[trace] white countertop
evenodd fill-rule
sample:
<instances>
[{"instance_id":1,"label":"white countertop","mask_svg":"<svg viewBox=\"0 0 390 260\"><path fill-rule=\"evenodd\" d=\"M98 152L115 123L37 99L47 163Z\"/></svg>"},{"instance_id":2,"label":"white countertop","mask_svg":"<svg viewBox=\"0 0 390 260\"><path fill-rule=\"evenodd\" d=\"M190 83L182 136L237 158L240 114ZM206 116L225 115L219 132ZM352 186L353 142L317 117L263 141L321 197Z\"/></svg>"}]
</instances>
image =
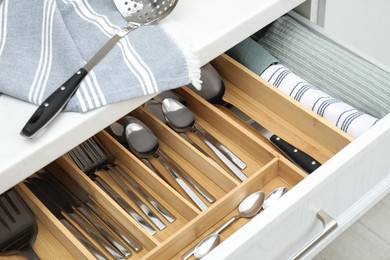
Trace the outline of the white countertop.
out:
<instances>
[{"instance_id":1,"label":"white countertop","mask_svg":"<svg viewBox=\"0 0 390 260\"><path fill-rule=\"evenodd\" d=\"M0 117L2 121L0 128L0 194L24 179L88 138L148 100L151 96L142 97L108 106L83 114L69 112L60 114L42 133L32 139L25 138L20 135L20 131L37 107L34 105L0 94ZM178 29L193 45L195 50L198 54L202 65L208 62L247 37L304 1L300 0L249 0L240 2L232 0L180 0L176 8L170 16L162 22L172 22Z\"/></svg>"}]
</instances>

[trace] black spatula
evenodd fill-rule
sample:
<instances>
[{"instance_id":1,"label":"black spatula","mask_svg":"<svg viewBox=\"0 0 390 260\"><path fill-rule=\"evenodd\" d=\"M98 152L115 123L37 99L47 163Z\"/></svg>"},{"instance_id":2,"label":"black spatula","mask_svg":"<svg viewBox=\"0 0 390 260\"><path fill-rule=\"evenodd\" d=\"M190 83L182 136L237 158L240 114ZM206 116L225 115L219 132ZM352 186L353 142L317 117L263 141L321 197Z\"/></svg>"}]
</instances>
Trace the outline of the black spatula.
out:
<instances>
[{"instance_id":1,"label":"black spatula","mask_svg":"<svg viewBox=\"0 0 390 260\"><path fill-rule=\"evenodd\" d=\"M36 260L40 259L31 246L31 244L36 238L38 230L36 220L24 202L14 189L11 189L0 195L0 255L22 254L26 256L31 260Z\"/></svg>"}]
</instances>

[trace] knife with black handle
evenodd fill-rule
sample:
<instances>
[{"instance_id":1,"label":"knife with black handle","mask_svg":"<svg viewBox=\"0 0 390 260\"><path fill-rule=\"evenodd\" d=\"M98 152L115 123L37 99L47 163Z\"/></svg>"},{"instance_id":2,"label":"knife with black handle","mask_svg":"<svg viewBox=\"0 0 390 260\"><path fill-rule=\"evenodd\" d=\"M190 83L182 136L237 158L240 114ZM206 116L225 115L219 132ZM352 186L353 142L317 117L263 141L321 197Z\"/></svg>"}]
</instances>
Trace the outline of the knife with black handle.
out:
<instances>
[{"instance_id":1,"label":"knife with black handle","mask_svg":"<svg viewBox=\"0 0 390 260\"><path fill-rule=\"evenodd\" d=\"M225 90L225 86L222 79L216 70L212 66L211 64L207 64L201 68L201 74L202 88L199 92L194 86L189 85L189 88L212 104L222 105L236 112L238 111L240 115L250 119L245 113L241 111L237 108L223 100ZM322 165L312 157L275 135L274 135L264 128L263 127L260 131L263 135L285 155L293 162L304 170L308 173L311 173Z\"/></svg>"}]
</instances>

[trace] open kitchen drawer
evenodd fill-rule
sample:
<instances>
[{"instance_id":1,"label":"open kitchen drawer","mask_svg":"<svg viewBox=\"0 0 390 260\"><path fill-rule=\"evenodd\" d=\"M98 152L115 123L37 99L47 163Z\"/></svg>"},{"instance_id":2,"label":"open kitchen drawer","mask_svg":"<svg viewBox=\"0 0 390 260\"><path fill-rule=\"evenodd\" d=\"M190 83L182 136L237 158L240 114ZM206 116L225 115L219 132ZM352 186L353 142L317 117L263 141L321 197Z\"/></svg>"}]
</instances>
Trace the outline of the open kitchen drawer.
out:
<instances>
[{"instance_id":1,"label":"open kitchen drawer","mask_svg":"<svg viewBox=\"0 0 390 260\"><path fill-rule=\"evenodd\" d=\"M293 164L275 149L256 131L224 107L213 106L185 87L176 91L185 101L188 107L195 113L197 122L245 161L248 165L244 172L249 178L242 182L216 165L143 107L139 107L130 114L148 125L159 139L161 148L216 198L216 202L207 204L209 208L202 212L177 188L173 188L157 176L136 157L105 131L98 133L97 138L118 159L114 162L119 165L145 189L152 194L178 218L163 230L151 235L144 230L91 179L85 174L65 155L46 167L53 174L67 174L78 183L128 232L143 246L143 250L137 253L133 252L132 259L180 259L184 253L224 221L237 213L236 208L242 199L251 193L260 190L267 194L277 187L285 186L290 190L271 207L263 211L251 220L240 219L222 233L223 243L208 255L207 259L238 258L254 259L260 256L265 259L287 259L295 254L321 232L322 225L316 215L321 209L335 219L339 226L331 235L342 231L349 222L361 214L362 210L368 207L368 201L386 190L389 180L385 157L390 152L386 140L390 140L389 117L385 118L355 141L347 135L261 79L256 75L226 55L222 55L212 62L224 80L226 87L225 99L249 115L261 124L311 155L324 164L310 176ZM47 247L41 251L43 257L54 250L60 254L77 258L93 258L88 251L45 207L22 182L18 189L50 234L58 240L64 248ZM39 254L47 240L46 234L39 234L36 247ZM119 187L104 173L97 173L118 192Z\"/></svg>"},{"instance_id":2,"label":"open kitchen drawer","mask_svg":"<svg viewBox=\"0 0 390 260\"><path fill-rule=\"evenodd\" d=\"M240 219L222 233L222 243L205 258L210 259L289 259L295 255L322 232L323 226L316 213L324 211L337 222L338 227L312 247L306 256L313 256L331 240L345 229L390 190L390 165L387 158L390 153L390 115L386 116L363 135L354 140L315 114L266 83L253 73L227 56L223 55L211 62L224 79L227 88L225 99L239 108L270 130L319 160L323 165L311 175L307 175L276 150L259 134L224 108L210 105L186 88L177 90L194 112L200 124L248 163L248 168L243 171L250 179L242 182L216 166L169 128L141 107L131 113L150 127L159 138L163 149L215 196L217 200L206 211L201 212L184 196L163 182L126 149L104 131L96 136L117 158L117 162L146 189L160 199L162 203L176 215L177 219L173 224L167 224L167 228L152 236L140 228L136 222L132 219L65 155L47 168L71 176L123 226L145 247L140 253L133 253L132 259L180 259L184 253L225 220L237 213L236 207L245 196L259 189L267 193L280 186L285 186L290 190L271 207L263 211L251 220ZM44 231L39 234L35 248L43 259L55 258L59 254L67 258L92 258L91 254L55 219L39 200L35 198L24 184L19 184L17 188L34 211ZM47 240L61 241L59 248ZM107 178L108 182L116 189L115 184ZM55 250L55 255L48 255Z\"/></svg>"}]
</instances>

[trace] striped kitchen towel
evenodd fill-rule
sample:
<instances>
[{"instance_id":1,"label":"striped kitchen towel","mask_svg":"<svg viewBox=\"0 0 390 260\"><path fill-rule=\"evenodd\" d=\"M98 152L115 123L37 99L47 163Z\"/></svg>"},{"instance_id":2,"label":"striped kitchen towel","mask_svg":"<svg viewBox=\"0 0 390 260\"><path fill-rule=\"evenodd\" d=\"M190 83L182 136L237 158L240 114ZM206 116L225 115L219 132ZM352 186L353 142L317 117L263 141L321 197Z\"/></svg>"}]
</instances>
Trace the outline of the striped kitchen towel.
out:
<instances>
[{"instance_id":1,"label":"striped kitchen towel","mask_svg":"<svg viewBox=\"0 0 390 260\"><path fill-rule=\"evenodd\" d=\"M390 112L390 74L384 71L333 42L324 38L289 16L283 16L271 24L265 34L258 42L265 48L283 64L295 73L325 92L334 97L344 101L356 108L376 117L381 118Z\"/></svg>"},{"instance_id":2,"label":"striped kitchen towel","mask_svg":"<svg viewBox=\"0 0 390 260\"><path fill-rule=\"evenodd\" d=\"M32 103L39 104L89 60L115 33L127 24L112 1L74 0L48 0L40 1L18 0L0 0L0 92ZM169 22L162 22L162 25L151 25L140 28L132 32L118 43L114 48L88 75L82 82L78 91L68 104L65 110L83 112L113 103L182 86L192 82L199 87L200 70L199 62L188 46Z\"/></svg>"},{"instance_id":3,"label":"striped kitchen towel","mask_svg":"<svg viewBox=\"0 0 390 260\"><path fill-rule=\"evenodd\" d=\"M327 120L345 132L354 137L361 135L378 121L378 119L370 115L364 113L356 109L342 101L332 97L315 87L292 72L282 64L279 64L271 66L262 73L261 77L279 89Z\"/></svg>"}]
</instances>

